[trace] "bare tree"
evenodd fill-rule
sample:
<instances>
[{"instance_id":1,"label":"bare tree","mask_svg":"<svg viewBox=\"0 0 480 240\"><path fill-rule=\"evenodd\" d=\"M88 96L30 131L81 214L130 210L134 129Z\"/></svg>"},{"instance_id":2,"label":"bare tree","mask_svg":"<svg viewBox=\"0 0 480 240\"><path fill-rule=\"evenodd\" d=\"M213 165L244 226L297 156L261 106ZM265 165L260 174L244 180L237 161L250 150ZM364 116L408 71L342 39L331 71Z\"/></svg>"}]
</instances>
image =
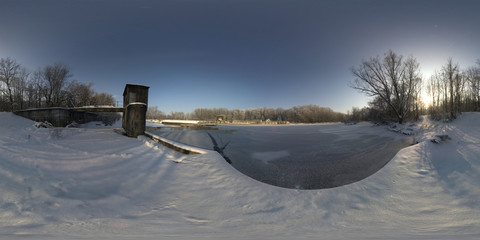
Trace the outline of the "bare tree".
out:
<instances>
[{"instance_id":1,"label":"bare tree","mask_svg":"<svg viewBox=\"0 0 480 240\"><path fill-rule=\"evenodd\" d=\"M66 106L73 107L84 105L115 105L113 95L106 93L96 93L92 87L93 83L79 83L75 81L69 81L72 76L69 68L64 63L56 63L53 65L48 65L34 72L30 75L28 71L13 59L9 58L2 58L0 61L0 110L5 110L12 111L17 108L22 109L30 107L62 107Z\"/></svg>"},{"instance_id":2,"label":"bare tree","mask_svg":"<svg viewBox=\"0 0 480 240\"><path fill-rule=\"evenodd\" d=\"M158 120L163 119L165 118L165 114L161 111L159 110L157 106L148 106L147 113L146 112L147 118L148 119L156 119Z\"/></svg>"},{"instance_id":3,"label":"bare tree","mask_svg":"<svg viewBox=\"0 0 480 240\"><path fill-rule=\"evenodd\" d=\"M61 63L56 63L53 65L48 65L44 68L43 72L43 76L45 83L44 94L46 101L47 106L51 107L54 106L61 106L65 97L64 91L68 81L72 76L69 69L65 64Z\"/></svg>"},{"instance_id":4,"label":"bare tree","mask_svg":"<svg viewBox=\"0 0 480 240\"><path fill-rule=\"evenodd\" d=\"M477 66L468 68L465 73L466 80L468 84L469 96L469 97L471 101L471 105L470 110L476 111L480 111L480 60L477 61Z\"/></svg>"},{"instance_id":5,"label":"bare tree","mask_svg":"<svg viewBox=\"0 0 480 240\"><path fill-rule=\"evenodd\" d=\"M184 120L186 119L185 114L186 113L180 112L171 112L167 117L167 118L179 120Z\"/></svg>"},{"instance_id":6,"label":"bare tree","mask_svg":"<svg viewBox=\"0 0 480 240\"><path fill-rule=\"evenodd\" d=\"M13 59L9 58L2 58L0 61L0 82L4 86L0 86L0 90L2 94L8 99L10 111L13 111L15 99L15 85L18 85L19 77L21 70L21 65Z\"/></svg>"},{"instance_id":7,"label":"bare tree","mask_svg":"<svg viewBox=\"0 0 480 240\"><path fill-rule=\"evenodd\" d=\"M448 58L447 62L442 68L442 73L444 84L444 97L445 111L449 113L451 119L455 119L457 114L460 110L459 108L461 97L460 95L463 88L463 79L460 73L460 68L458 64L454 64L452 58Z\"/></svg>"},{"instance_id":8,"label":"bare tree","mask_svg":"<svg viewBox=\"0 0 480 240\"><path fill-rule=\"evenodd\" d=\"M369 96L381 99L388 107L399 123L403 123L405 119L412 111L411 107L414 100L417 89L420 85L421 79L419 76L419 65L415 58L411 56L405 62L402 56L390 51L385 54L383 60L380 57L372 58L368 61L364 61L356 68L350 69L356 78L350 86Z\"/></svg>"},{"instance_id":9,"label":"bare tree","mask_svg":"<svg viewBox=\"0 0 480 240\"><path fill-rule=\"evenodd\" d=\"M14 78L12 83L13 95L14 103L13 101L14 109L23 109L24 107L27 85L29 74L27 70L23 67L20 67L17 76Z\"/></svg>"},{"instance_id":10,"label":"bare tree","mask_svg":"<svg viewBox=\"0 0 480 240\"><path fill-rule=\"evenodd\" d=\"M427 84L426 88L428 93L432 98L431 111L434 111L438 106L439 108L440 102L441 89L440 84L441 78L437 71L434 71L436 72L432 75L427 83Z\"/></svg>"},{"instance_id":11,"label":"bare tree","mask_svg":"<svg viewBox=\"0 0 480 240\"><path fill-rule=\"evenodd\" d=\"M113 95L107 93L101 92L103 93L95 93L93 96L91 103L94 105L98 105L113 106L115 105L115 101Z\"/></svg>"},{"instance_id":12,"label":"bare tree","mask_svg":"<svg viewBox=\"0 0 480 240\"><path fill-rule=\"evenodd\" d=\"M414 119L418 121L419 115L419 96L420 96L422 80L420 76L420 70L419 64L413 56L409 56L404 63L405 72L403 81L400 85L401 92L399 97L401 100L401 108L403 111L403 115L408 117L408 114L413 114Z\"/></svg>"},{"instance_id":13,"label":"bare tree","mask_svg":"<svg viewBox=\"0 0 480 240\"><path fill-rule=\"evenodd\" d=\"M67 88L68 95L67 98L67 105L71 107L75 107L92 105L94 98L95 91L93 90L92 85L93 87L93 82L85 83L81 83L74 81L72 82L71 82Z\"/></svg>"},{"instance_id":14,"label":"bare tree","mask_svg":"<svg viewBox=\"0 0 480 240\"><path fill-rule=\"evenodd\" d=\"M42 99L44 98L44 94L45 82L43 76L43 71L39 69L32 74L30 79L27 84L26 94L27 98L27 107L33 107L38 108L42 107Z\"/></svg>"}]
</instances>

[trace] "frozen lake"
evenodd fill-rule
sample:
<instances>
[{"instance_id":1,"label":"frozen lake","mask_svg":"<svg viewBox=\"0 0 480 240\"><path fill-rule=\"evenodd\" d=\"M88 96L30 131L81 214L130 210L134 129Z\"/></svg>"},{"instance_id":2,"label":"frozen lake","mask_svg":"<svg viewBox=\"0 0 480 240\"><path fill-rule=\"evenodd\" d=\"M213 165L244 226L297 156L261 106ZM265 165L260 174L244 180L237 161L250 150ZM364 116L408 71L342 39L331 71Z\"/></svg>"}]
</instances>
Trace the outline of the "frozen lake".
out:
<instances>
[{"instance_id":1,"label":"frozen lake","mask_svg":"<svg viewBox=\"0 0 480 240\"><path fill-rule=\"evenodd\" d=\"M194 128L172 127L166 126L149 130L160 136L186 144L212 150L215 142L218 148L223 149L224 156L234 168L256 180L280 187L306 189L319 189L336 187L355 182L365 178L376 172L391 160L399 150L413 143L413 138L387 131L383 126L373 126L369 123L362 123L354 125L339 124L287 125L258 125L254 126L226 125L212 127Z\"/></svg>"}]
</instances>

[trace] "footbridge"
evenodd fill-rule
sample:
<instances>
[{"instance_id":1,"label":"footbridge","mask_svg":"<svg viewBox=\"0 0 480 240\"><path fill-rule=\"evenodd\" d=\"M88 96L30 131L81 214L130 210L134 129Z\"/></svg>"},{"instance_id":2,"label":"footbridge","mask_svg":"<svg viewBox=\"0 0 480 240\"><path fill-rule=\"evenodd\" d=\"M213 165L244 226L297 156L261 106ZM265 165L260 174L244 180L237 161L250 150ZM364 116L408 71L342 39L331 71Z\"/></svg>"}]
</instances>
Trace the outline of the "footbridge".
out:
<instances>
[{"instance_id":1,"label":"footbridge","mask_svg":"<svg viewBox=\"0 0 480 240\"><path fill-rule=\"evenodd\" d=\"M148 106L148 86L132 84L126 84L123 96L123 107L105 106L91 106L67 108L59 107L30 109L15 111L14 113L20 116L36 121L47 121L57 127L64 127L75 121L83 123L98 120L98 113L108 113L121 112L123 113L122 126L125 131L127 136L134 137L144 134L146 122L146 113Z\"/></svg>"}]
</instances>

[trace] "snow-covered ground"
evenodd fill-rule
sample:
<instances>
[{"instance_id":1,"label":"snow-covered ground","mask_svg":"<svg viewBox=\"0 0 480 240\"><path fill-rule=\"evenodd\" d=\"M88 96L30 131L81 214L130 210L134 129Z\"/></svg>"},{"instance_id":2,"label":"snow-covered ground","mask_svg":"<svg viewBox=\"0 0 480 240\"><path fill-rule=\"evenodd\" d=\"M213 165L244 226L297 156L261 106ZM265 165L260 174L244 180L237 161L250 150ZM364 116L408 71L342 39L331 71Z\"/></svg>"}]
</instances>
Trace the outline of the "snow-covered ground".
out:
<instances>
[{"instance_id":1,"label":"snow-covered ground","mask_svg":"<svg viewBox=\"0 0 480 240\"><path fill-rule=\"evenodd\" d=\"M381 170L362 181L336 188L320 190L300 190L279 188L253 180L234 169L215 152L207 150L205 154L184 155L164 147L144 137L130 138L121 135L118 131L93 124L79 128L36 129L32 121L7 113L0 113L0 239L259 239L478 239L480 235L480 156L480 113L465 113L452 123L431 122L425 118L415 126L421 130L417 135L419 143L402 150ZM440 134L449 135L450 139L436 144L429 140Z\"/></svg>"}]
</instances>

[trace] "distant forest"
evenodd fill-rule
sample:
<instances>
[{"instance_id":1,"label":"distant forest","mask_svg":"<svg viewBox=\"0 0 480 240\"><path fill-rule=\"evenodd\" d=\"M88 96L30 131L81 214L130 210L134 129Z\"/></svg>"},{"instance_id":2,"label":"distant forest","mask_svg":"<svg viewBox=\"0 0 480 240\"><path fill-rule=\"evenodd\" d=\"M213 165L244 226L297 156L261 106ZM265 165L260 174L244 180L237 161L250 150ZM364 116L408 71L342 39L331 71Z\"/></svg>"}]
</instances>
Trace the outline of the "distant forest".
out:
<instances>
[{"instance_id":1,"label":"distant forest","mask_svg":"<svg viewBox=\"0 0 480 240\"><path fill-rule=\"evenodd\" d=\"M214 121L218 115L224 115L227 121L252 121L256 122L273 121L303 123L334 122L344 121L346 117L346 114L335 112L330 108L315 106L317 105L305 105L303 106L296 106L290 109L276 108L277 109L263 107L245 110L239 109L230 110L225 108L213 108L209 109L205 108L201 108L195 109L192 113L174 112L166 114L159 110L157 106L152 106L148 107L147 114L147 119L168 119L191 120Z\"/></svg>"},{"instance_id":2,"label":"distant forest","mask_svg":"<svg viewBox=\"0 0 480 240\"><path fill-rule=\"evenodd\" d=\"M12 111L31 108L56 107L74 107L96 105L114 105L114 100L113 95L104 92L98 93L92 88L93 82L88 83L88 84L72 80L73 75L68 67L62 63L56 63L52 65L48 65L33 72L29 71L14 59L10 58L0 58L0 111Z\"/></svg>"}]
</instances>

